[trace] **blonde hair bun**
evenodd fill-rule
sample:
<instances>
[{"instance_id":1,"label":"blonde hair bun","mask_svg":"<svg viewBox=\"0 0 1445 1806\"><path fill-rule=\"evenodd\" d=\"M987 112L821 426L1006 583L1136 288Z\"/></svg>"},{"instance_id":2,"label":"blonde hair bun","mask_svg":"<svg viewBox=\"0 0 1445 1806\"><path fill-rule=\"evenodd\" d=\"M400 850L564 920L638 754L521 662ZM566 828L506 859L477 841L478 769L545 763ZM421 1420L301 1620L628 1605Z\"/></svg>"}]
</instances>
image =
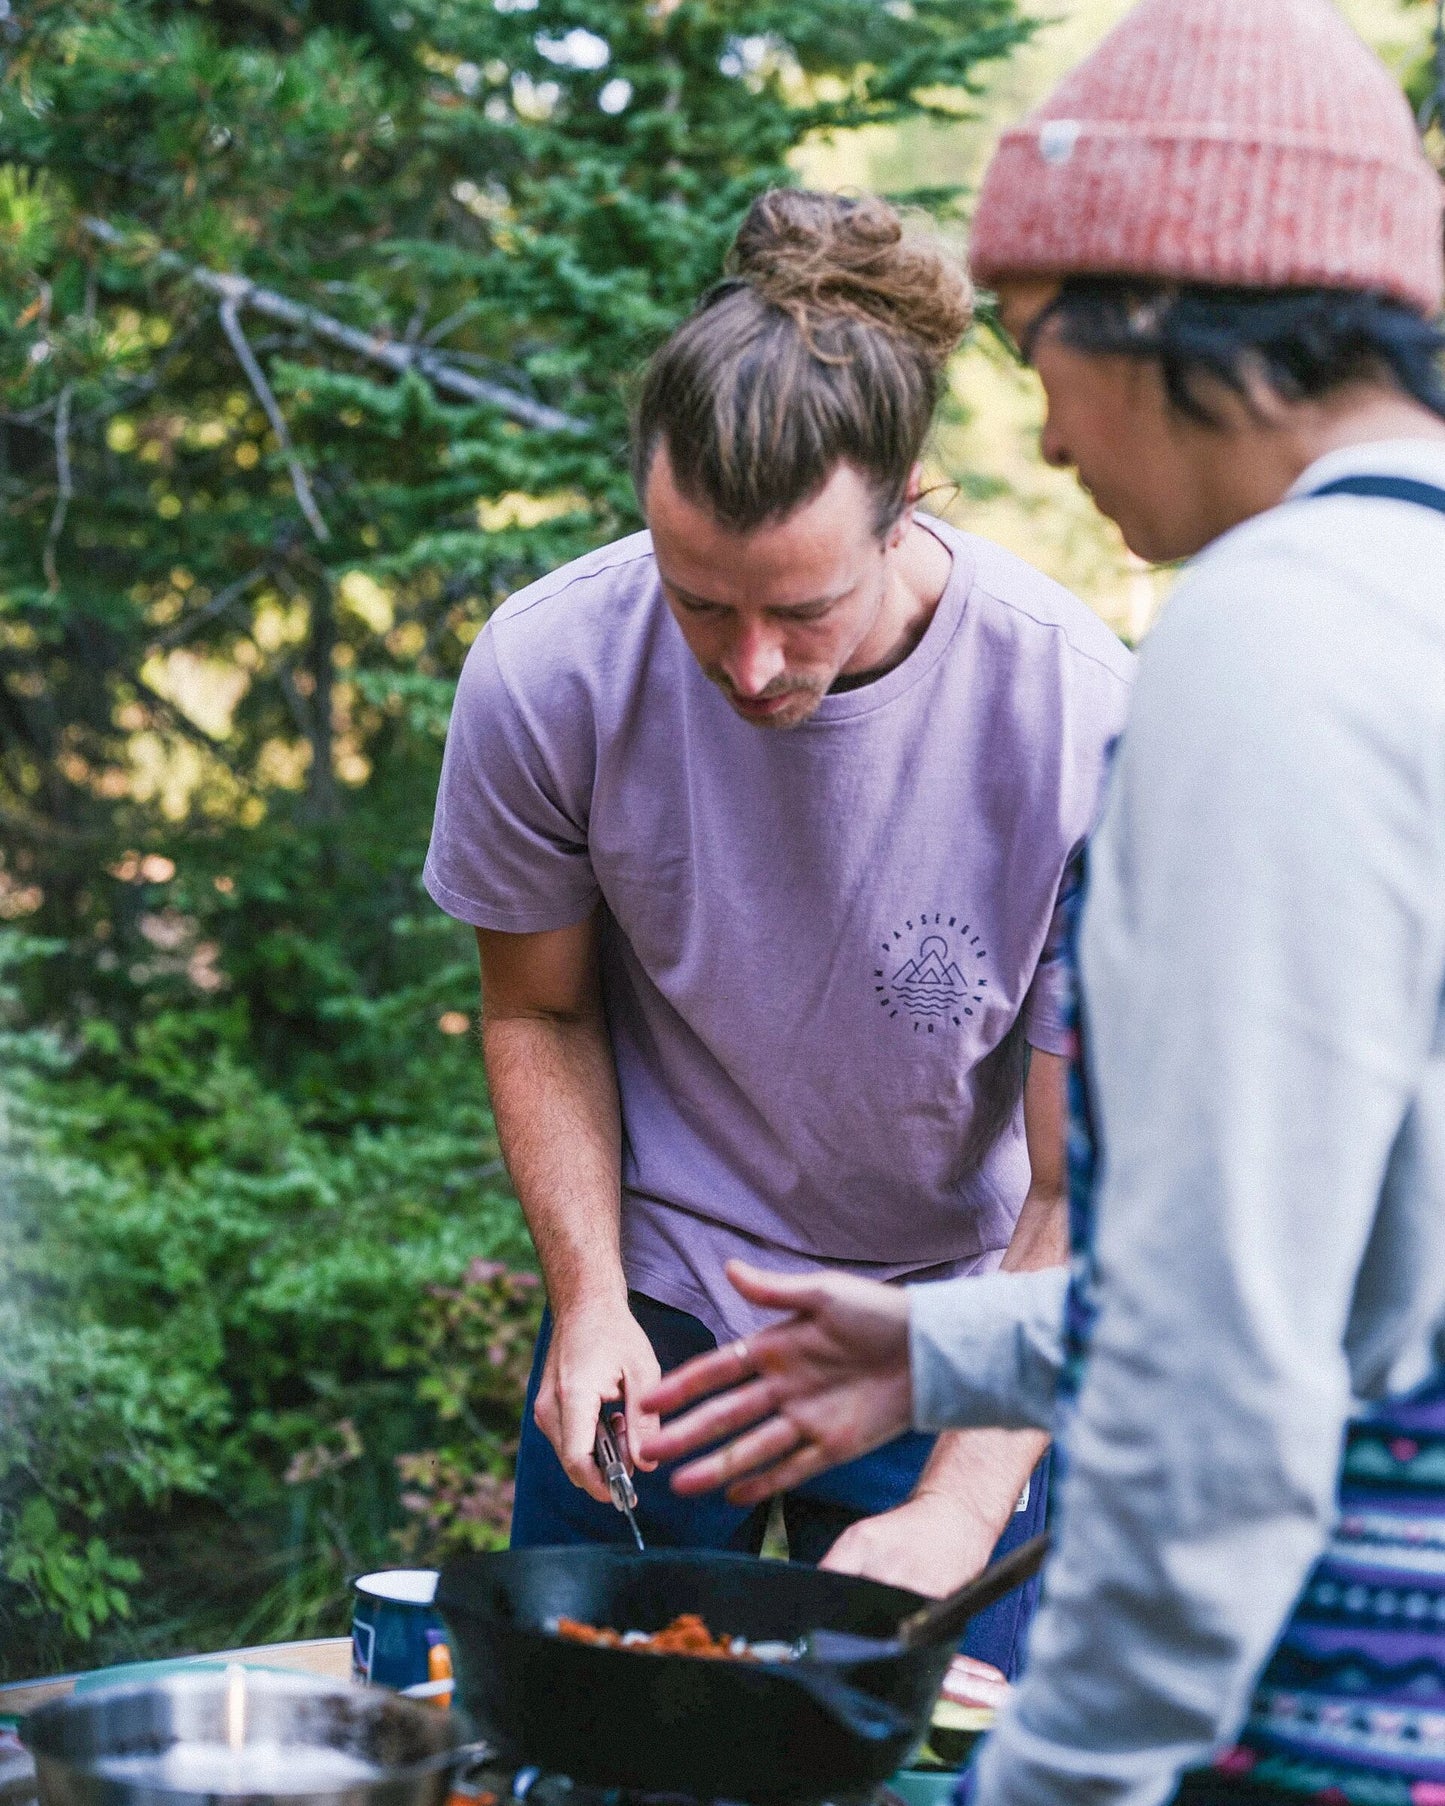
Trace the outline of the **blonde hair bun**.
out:
<instances>
[{"instance_id":1,"label":"blonde hair bun","mask_svg":"<svg viewBox=\"0 0 1445 1806\"><path fill-rule=\"evenodd\" d=\"M973 292L966 269L935 237L906 230L898 211L877 196L850 197L802 190L774 189L756 198L740 227L728 263L729 271L767 302L789 314L810 342L826 337L829 322L843 315L882 327L912 342L935 369L941 369L973 322Z\"/></svg>"}]
</instances>

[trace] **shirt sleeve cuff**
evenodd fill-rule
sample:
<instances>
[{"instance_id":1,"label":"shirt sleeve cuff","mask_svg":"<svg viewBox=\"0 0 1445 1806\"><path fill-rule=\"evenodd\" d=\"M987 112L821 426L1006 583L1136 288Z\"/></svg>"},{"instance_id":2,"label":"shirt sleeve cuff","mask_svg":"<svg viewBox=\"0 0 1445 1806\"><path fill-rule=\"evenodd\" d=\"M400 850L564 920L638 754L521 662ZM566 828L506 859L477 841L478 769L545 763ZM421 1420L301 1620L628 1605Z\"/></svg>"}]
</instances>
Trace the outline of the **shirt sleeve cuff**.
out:
<instances>
[{"instance_id":1,"label":"shirt sleeve cuff","mask_svg":"<svg viewBox=\"0 0 1445 1806\"><path fill-rule=\"evenodd\" d=\"M1025 1273L972 1276L910 1287L910 1352L914 1426L925 1431L977 1427L1052 1429L1056 1378L1062 1362L1061 1331L1068 1270L1057 1268Z\"/></svg>"},{"instance_id":2,"label":"shirt sleeve cuff","mask_svg":"<svg viewBox=\"0 0 1445 1806\"><path fill-rule=\"evenodd\" d=\"M594 886L588 894L573 896L561 895L544 906L528 908L499 906L464 895L444 882L429 860L423 872L423 883L432 900L448 915L473 927L505 933L526 934L548 932L573 925L585 919L594 907L600 893Z\"/></svg>"},{"instance_id":3,"label":"shirt sleeve cuff","mask_svg":"<svg viewBox=\"0 0 1445 1806\"><path fill-rule=\"evenodd\" d=\"M1030 1047L1048 1054L1070 1059L1076 1057L1078 1045L1077 1035L1072 1029L1043 1011L1028 1019L1025 1025L1025 1038Z\"/></svg>"},{"instance_id":4,"label":"shirt sleeve cuff","mask_svg":"<svg viewBox=\"0 0 1445 1806\"><path fill-rule=\"evenodd\" d=\"M1041 968L1024 1006L1024 1033L1029 1046L1047 1053L1072 1058L1077 1052L1077 1036L1072 1024L1067 999L1067 984L1054 968Z\"/></svg>"}]
</instances>

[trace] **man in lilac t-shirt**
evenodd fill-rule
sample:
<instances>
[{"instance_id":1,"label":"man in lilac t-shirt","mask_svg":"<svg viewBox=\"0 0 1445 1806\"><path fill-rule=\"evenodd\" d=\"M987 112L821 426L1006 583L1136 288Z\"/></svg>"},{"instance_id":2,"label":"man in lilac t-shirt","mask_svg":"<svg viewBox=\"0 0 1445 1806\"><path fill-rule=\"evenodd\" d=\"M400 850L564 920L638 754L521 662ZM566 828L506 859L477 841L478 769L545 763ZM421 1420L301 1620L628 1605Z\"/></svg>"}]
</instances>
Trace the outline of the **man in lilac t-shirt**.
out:
<instances>
[{"instance_id":1,"label":"man in lilac t-shirt","mask_svg":"<svg viewBox=\"0 0 1445 1806\"><path fill-rule=\"evenodd\" d=\"M625 1537L590 1461L601 1402L626 1399L633 1447L643 1424L631 1403L661 1366L758 1326L723 1273L733 1255L783 1269L830 1263L881 1279L938 1277L1063 1259L1060 1089L1067 1038L1054 945L1059 905L1098 807L1105 753L1125 710L1131 657L1082 603L1001 549L916 514L916 449L817 446L760 430L774 467L750 510L734 432L707 437L676 411L704 366L720 391L716 415L739 404L715 371L728 346L772 347L797 325L759 277L723 286L654 359L638 420L635 471L651 531L604 547L516 595L495 613L468 656L450 731L425 882L440 906L480 931L485 1050L502 1144L541 1257L553 1315L539 1350L519 1463L514 1542ZM939 1593L1039 1520L1041 1488L1026 1485L1043 1444L1028 1433L968 1432L938 1441L912 1436L786 1501L792 1552ZM715 1499L678 1501L660 1474L638 1473L642 1526L651 1541L755 1547L762 1522ZM891 382L926 431L938 374L914 397L908 369L853 375L839 358L814 358L800 380L827 387L841 418L876 422L896 396L853 391ZM1019 1612L1013 1607L971 1646L1012 1672ZM818 204L838 234L859 204L784 195L754 205ZM885 335L850 315L811 323L820 332ZM893 329L883 350L927 360Z\"/></svg>"}]
</instances>

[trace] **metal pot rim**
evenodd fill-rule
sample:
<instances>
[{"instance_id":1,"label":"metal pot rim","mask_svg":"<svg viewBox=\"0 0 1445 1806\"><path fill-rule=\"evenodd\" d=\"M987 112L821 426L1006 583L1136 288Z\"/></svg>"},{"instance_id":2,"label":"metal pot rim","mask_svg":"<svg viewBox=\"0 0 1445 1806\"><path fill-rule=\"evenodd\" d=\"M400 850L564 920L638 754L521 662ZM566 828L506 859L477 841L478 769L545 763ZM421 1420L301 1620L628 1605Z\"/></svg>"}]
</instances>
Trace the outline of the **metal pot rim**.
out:
<instances>
[{"instance_id":1,"label":"metal pot rim","mask_svg":"<svg viewBox=\"0 0 1445 1806\"><path fill-rule=\"evenodd\" d=\"M247 1685L260 1693L315 1700L340 1699L355 1707L361 1719L389 1712L426 1715L417 1722L444 1734L446 1741L426 1755L405 1764L376 1763L375 1785L402 1783L475 1759L485 1747L469 1741L461 1716L378 1690L368 1689L300 1673L247 1668ZM157 1694L201 1694L220 1691L226 1684L225 1669L205 1669L192 1672L176 1672L151 1680L126 1680L47 1702L24 1717L19 1728L20 1740L37 1760L62 1764L77 1775L96 1779L98 1770L114 1751L82 1756L56 1747L55 1728L102 1709ZM315 1799L313 1789L291 1793L275 1792L276 1799ZM297 1743L305 1747L314 1741L302 1738Z\"/></svg>"}]
</instances>

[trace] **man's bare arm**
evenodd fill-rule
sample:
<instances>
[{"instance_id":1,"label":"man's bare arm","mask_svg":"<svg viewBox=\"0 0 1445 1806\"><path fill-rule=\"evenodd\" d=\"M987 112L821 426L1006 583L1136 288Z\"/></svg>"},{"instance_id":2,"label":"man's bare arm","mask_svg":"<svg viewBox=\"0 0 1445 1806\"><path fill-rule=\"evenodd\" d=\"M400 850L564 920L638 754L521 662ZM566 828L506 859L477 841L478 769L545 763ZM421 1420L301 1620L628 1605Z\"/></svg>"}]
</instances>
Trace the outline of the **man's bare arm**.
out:
<instances>
[{"instance_id":1,"label":"man's bare arm","mask_svg":"<svg viewBox=\"0 0 1445 1806\"><path fill-rule=\"evenodd\" d=\"M620 1114L616 1074L601 1001L596 916L576 925L545 933L517 935L477 929L483 999L482 1042L499 1141L542 1266L555 1325L535 1414L573 1482L601 1501L608 1496L591 1455L601 1402L621 1396L628 1402L628 1442L634 1452L657 1419L641 1412L636 1401L660 1374L651 1346L629 1310L620 1251Z\"/></svg>"},{"instance_id":2,"label":"man's bare arm","mask_svg":"<svg viewBox=\"0 0 1445 1806\"><path fill-rule=\"evenodd\" d=\"M1026 1140L1031 1172L1030 1187L1001 1265L1003 1271L1031 1271L1068 1264L1069 1242L1067 1202L1067 1058L1033 1050L1024 1101Z\"/></svg>"},{"instance_id":3,"label":"man's bare arm","mask_svg":"<svg viewBox=\"0 0 1445 1806\"><path fill-rule=\"evenodd\" d=\"M912 1587L924 1593L942 1594L963 1583L985 1565L1049 1439L1033 1430L974 1429L942 1433L912 1496L903 1506L853 1525L831 1548L822 1565ZM1035 1050L1025 1091L1025 1122L1032 1182L1001 1266L1007 1271L1023 1271L1064 1264L1068 1256L1065 1149L1067 1060Z\"/></svg>"}]
</instances>

